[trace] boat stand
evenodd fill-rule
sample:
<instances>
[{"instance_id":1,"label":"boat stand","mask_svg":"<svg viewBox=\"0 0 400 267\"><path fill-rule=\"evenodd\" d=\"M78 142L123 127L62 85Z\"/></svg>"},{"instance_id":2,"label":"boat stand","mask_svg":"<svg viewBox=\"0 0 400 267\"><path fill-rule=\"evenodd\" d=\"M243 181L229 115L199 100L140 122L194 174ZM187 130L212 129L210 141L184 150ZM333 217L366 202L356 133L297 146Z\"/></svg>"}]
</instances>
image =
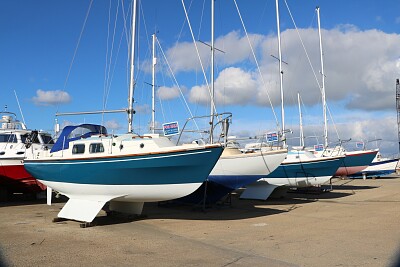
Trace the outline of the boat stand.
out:
<instances>
[{"instance_id":1,"label":"boat stand","mask_svg":"<svg viewBox=\"0 0 400 267\"><path fill-rule=\"evenodd\" d=\"M79 222L78 220L80 227L81 228L86 228L95 226L96 224L92 222ZM52 219L53 224L54 223L58 223L68 221L72 221L69 219L64 218L56 217Z\"/></svg>"}]
</instances>

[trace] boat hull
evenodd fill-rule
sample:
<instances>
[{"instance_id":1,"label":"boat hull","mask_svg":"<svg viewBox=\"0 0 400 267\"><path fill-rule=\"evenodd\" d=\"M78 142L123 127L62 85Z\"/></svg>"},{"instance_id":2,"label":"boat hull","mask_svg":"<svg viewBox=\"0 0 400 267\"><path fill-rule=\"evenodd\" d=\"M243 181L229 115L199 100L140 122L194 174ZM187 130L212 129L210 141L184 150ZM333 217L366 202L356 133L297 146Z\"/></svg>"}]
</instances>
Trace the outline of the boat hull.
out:
<instances>
[{"instance_id":1,"label":"boat hull","mask_svg":"<svg viewBox=\"0 0 400 267\"><path fill-rule=\"evenodd\" d=\"M323 184L329 181L334 174L342 163L343 157L336 157L332 158L316 158L311 160L305 161L284 161L277 169L267 176L261 180L270 184L279 185L291 186L298 187L304 187Z\"/></svg>"},{"instance_id":2,"label":"boat hull","mask_svg":"<svg viewBox=\"0 0 400 267\"><path fill-rule=\"evenodd\" d=\"M240 155L241 156L227 157L221 156L208 178L208 181L217 183L229 189L234 190L256 181L259 179L272 172L283 162L287 154L287 150L280 150L276 152L272 151L265 153L252 153Z\"/></svg>"},{"instance_id":3,"label":"boat hull","mask_svg":"<svg viewBox=\"0 0 400 267\"><path fill-rule=\"evenodd\" d=\"M31 193L35 193L44 191L47 187L38 181L31 175L26 171L22 162L22 159L0 159L0 187L7 190L8 192Z\"/></svg>"},{"instance_id":4,"label":"boat hull","mask_svg":"<svg viewBox=\"0 0 400 267\"><path fill-rule=\"evenodd\" d=\"M377 150L372 150L370 151L358 151L348 152L347 151L346 156L343 160L342 164L338 170L336 171L335 176L347 176L360 172L368 167L371 163L375 157L378 152Z\"/></svg>"},{"instance_id":5,"label":"boat hull","mask_svg":"<svg viewBox=\"0 0 400 267\"><path fill-rule=\"evenodd\" d=\"M79 159L25 160L25 169L43 183L69 197L83 195L87 198L100 196L108 198L122 198L128 201L158 201L185 196L197 189L206 178L215 164L222 152L222 147L213 147L213 148L190 150L152 154L89 158ZM180 189L170 193L172 185Z\"/></svg>"},{"instance_id":6,"label":"boat hull","mask_svg":"<svg viewBox=\"0 0 400 267\"><path fill-rule=\"evenodd\" d=\"M351 177L356 178L360 177L377 176L382 176L394 173L396 170L397 165L398 165L399 160L398 158L396 159L383 160L381 161L373 162L366 168L360 172L351 175Z\"/></svg>"},{"instance_id":7,"label":"boat hull","mask_svg":"<svg viewBox=\"0 0 400 267\"><path fill-rule=\"evenodd\" d=\"M178 202L191 203L201 203L214 204L219 201L225 196L235 190L252 183L258 180L277 168L285 158L287 154L287 149L283 150L251 153L246 154L242 153L233 155L222 155L211 172L207 180L193 193L183 198L177 200Z\"/></svg>"}]
</instances>

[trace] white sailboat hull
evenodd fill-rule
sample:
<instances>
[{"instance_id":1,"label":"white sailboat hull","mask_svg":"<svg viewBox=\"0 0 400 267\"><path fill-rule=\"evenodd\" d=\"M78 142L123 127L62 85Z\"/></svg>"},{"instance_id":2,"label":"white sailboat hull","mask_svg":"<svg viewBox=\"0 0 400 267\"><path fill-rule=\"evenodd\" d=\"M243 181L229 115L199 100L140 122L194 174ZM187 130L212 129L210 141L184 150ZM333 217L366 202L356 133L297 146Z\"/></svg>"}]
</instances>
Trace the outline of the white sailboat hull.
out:
<instances>
[{"instance_id":1,"label":"white sailboat hull","mask_svg":"<svg viewBox=\"0 0 400 267\"><path fill-rule=\"evenodd\" d=\"M200 183L172 184L146 185L109 185L87 184L78 184L46 181L38 180L52 188L56 188L65 195L70 198L74 198L92 200L106 200L117 199L129 202L151 202L162 201L182 197L195 190L202 184Z\"/></svg>"}]
</instances>

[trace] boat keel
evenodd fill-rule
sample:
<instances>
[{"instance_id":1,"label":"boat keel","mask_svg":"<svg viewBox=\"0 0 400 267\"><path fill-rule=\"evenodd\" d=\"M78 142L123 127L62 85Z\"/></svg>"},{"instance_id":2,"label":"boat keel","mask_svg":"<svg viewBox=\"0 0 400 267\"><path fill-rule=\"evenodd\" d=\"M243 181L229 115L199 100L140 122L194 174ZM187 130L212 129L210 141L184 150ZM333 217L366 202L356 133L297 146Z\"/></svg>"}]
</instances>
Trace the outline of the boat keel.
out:
<instances>
[{"instance_id":1,"label":"boat keel","mask_svg":"<svg viewBox=\"0 0 400 267\"><path fill-rule=\"evenodd\" d=\"M107 201L92 200L84 199L74 199L70 198L59 213L58 217L84 222L92 222L96 216L103 207Z\"/></svg>"},{"instance_id":2,"label":"boat keel","mask_svg":"<svg viewBox=\"0 0 400 267\"><path fill-rule=\"evenodd\" d=\"M273 185L263 181L258 181L256 182L246 186L246 188L243 192L240 197L240 199L247 199L264 200L268 199L268 198L277 187L280 187L277 185Z\"/></svg>"}]
</instances>

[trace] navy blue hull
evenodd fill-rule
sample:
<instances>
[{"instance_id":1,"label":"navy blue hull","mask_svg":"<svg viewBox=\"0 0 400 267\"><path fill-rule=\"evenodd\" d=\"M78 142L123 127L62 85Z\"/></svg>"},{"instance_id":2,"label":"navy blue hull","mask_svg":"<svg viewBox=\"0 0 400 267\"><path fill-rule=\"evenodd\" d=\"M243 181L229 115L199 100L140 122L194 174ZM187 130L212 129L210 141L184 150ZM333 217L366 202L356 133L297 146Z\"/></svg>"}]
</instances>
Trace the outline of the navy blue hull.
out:
<instances>
[{"instance_id":1,"label":"navy blue hull","mask_svg":"<svg viewBox=\"0 0 400 267\"><path fill-rule=\"evenodd\" d=\"M196 204L205 204L210 205L215 204L219 201L225 196L233 191L234 189L227 187L213 181L206 181L208 182L203 182L201 186L197 190L190 194L184 197L175 200L173 201L179 203Z\"/></svg>"},{"instance_id":2,"label":"navy blue hull","mask_svg":"<svg viewBox=\"0 0 400 267\"><path fill-rule=\"evenodd\" d=\"M265 176L260 175L251 175L245 176L241 175L234 175L230 176L226 175L209 175L207 182L203 182L203 184L196 191L189 195L176 200L179 202L195 204L202 203L203 201L207 204L214 204L221 200L223 197L237 189L241 188L246 185L255 182Z\"/></svg>"}]
</instances>

